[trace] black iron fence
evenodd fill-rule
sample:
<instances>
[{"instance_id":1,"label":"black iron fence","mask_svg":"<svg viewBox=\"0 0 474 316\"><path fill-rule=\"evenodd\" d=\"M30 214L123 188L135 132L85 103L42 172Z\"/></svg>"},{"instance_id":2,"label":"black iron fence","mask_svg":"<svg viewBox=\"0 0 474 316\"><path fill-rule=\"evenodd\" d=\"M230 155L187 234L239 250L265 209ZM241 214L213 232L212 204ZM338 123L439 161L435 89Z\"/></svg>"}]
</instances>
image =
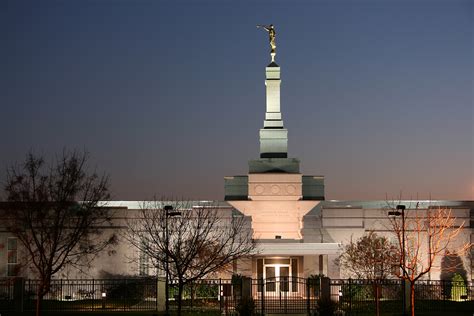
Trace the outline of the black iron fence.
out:
<instances>
[{"instance_id":1,"label":"black iron fence","mask_svg":"<svg viewBox=\"0 0 474 316\"><path fill-rule=\"evenodd\" d=\"M229 310L229 303L232 307L234 302L229 302L229 300L225 300L226 296L224 296L223 290L231 288L231 280L221 279L202 279L185 285L182 294L182 309L185 310L201 311L210 310L223 310L227 307ZM177 309L178 284L177 281L171 281L169 285L169 308L172 310Z\"/></svg>"},{"instance_id":2,"label":"black iron fence","mask_svg":"<svg viewBox=\"0 0 474 316\"><path fill-rule=\"evenodd\" d=\"M15 310L15 306L14 283L14 279L4 278L6 279L0 279L0 311L10 311Z\"/></svg>"},{"instance_id":3,"label":"black iron fence","mask_svg":"<svg viewBox=\"0 0 474 316\"><path fill-rule=\"evenodd\" d=\"M383 315L402 314L403 289L401 280L386 280L375 282L364 280L316 278L307 279L292 277L279 278L257 279L243 278L234 280L214 279L201 280L185 286L183 293L182 309L186 310L217 311L225 315L262 315L274 313L283 314L326 314L337 313L347 315L375 315L377 310ZM128 278L126 279L76 280L53 280L48 294L44 297L43 311L74 311L78 310L91 311L116 311L157 310L160 294L157 278ZM418 315L429 315L433 312L471 315L474 310L474 285L468 282L432 281L417 281L415 288L415 309ZM39 284L37 280L10 279L0 279L0 312L21 310L30 311L35 309L36 293ZM169 287L170 309L177 309L177 282L171 282Z\"/></svg>"},{"instance_id":4,"label":"black iron fence","mask_svg":"<svg viewBox=\"0 0 474 316\"><path fill-rule=\"evenodd\" d=\"M96 280L92 279L70 280L52 280L49 291L43 298L42 309L47 311L104 310L115 310L119 311L134 310L156 310L157 286L156 278L128 278L126 279L104 279ZM38 280L6 279L0 281L0 311L10 311L15 310L30 311L35 310L37 295L37 291L40 284Z\"/></svg>"},{"instance_id":5,"label":"black iron fence","mask_svg":"<svg viewBox=\"0 0 474 316\"><path fill-rule=\"evenodd\" d=\"M252 297L255 303L255 312L263 315L268 313L272 314L279 313L290 314L294 313L299 314L309 313L316 308L316 301L320 294L320 286L311 280L295 277L280 277L278 278L272 278L256 280L252 280Z\"/></svg>"},{"instance_id":6,"label":"black iron fence","mask_svg":"<svg viewBox=\"0 0 474 316\"><path fill-rule=\"evenodd\" d=\"M342 312L346 315L375 315L378 309L381 315L389 315L392 313L397 313L402 314L404 302L409 310L410 306L410 286L408 282L404 288L402 280L382 280L376 281L343 279L345 280L330 280L331 301L335 303L333 308ZM435 312L438 313L452 313L458 315L471 315L474 310L474 286L472 282L434 281L428 281L420 280L415 283L415 310L417 315L430 315ZM405 290L405 298L403 294Z\"/></svg>"},{"instance_id":7,"label":"black iron fence","mask_svg":"<svg viewBox=\"0 0 474 316\"><path fill-rule=\"evenodd\" d=\"M457 315L472 315L474 312L474 285L472 282L440 281L426 281L418 281L415 285L415 309L418 313L421 312L441 311L452 312Z\"/></svg>"}]
</instances>

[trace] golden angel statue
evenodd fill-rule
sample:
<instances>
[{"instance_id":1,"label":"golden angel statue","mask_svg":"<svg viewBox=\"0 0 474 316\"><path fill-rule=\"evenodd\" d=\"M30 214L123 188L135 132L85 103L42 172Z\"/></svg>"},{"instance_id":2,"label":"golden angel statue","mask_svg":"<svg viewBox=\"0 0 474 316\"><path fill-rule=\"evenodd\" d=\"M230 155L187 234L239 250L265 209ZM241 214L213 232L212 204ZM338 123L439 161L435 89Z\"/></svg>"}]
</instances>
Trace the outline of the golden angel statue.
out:
<instances>
[{"instance_id":1,"label":"golden angel statue","mask_svg":"<svg viewBox=\"0 0 474 316\"><path fill-rule=\"evenodd\" d=\"M275 28L272 23L269 25L257 25L257 28L261 28L267 31L269 35L269 40L271 48L272 62L274 59L275 54L276 56L276 41L275 43L276 33Z\"/></svg>"}]
</instances>

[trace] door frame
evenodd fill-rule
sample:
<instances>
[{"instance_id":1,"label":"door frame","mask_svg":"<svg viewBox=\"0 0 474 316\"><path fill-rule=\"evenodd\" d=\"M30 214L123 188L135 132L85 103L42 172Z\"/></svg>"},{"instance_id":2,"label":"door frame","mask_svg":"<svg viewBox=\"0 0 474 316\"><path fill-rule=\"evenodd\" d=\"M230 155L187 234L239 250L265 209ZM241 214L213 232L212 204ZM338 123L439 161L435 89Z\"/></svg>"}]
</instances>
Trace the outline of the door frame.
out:
<instances>
[{"instance_id":1,"label":"door frame","mask_svg":"<svg viewBox=\"0 0 474 316\"><path fill-rule=\"evenodd\" d=\"M263 279L265 280L266 286L265 291L272 293L289 292L293 292L292 283L292 260L298 260L294 258L287 257L283 258L264 258L263 265ZM290 263L270 263L266 264L264 259L288 259ZM287 268L288 273L286 281L281 279L281 268ZM274 275L271 279L267 277L267 268L274 268ZM281 286L282 282L287 282L287 291L281 291ZM274 284L274 290L268 290L268 283Z\"/></svg>"}]
</instances>

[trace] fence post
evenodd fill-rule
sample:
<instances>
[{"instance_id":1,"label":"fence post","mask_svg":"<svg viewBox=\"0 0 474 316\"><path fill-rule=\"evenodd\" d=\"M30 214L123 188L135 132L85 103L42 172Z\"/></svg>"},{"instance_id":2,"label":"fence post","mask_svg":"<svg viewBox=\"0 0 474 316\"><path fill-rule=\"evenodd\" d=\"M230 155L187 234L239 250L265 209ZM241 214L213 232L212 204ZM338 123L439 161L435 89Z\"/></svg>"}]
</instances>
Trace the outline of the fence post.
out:
<instances>
[{"instance_id":1,"label":"fence post","mask_svg":"<svg viewBox=\"0 0 474 316\"><path fill-rule=\"evenodd\" d=\"M23 312L24 310L24 297L25 287L24 289L25 284L25 280L22 278L16 278L14 281L14 293L15 311L18 312Z\"/></svg>"},{"instance_id":2,"label":"fence post","mask_svg":"<svg viewBox=\"0 0 474 316\"><path fill-rule=\"evenodd\" d=\"M166 289L165 282L165 278L163 277L157 277L157 281L156 298L157 302L156 307L157 305L157 311L165 311L166 299L166 292L165 294Z\"/></svg>"},{"instance_id":3,"label":"fence post","mask_svg":"<svg viewBox=\"0 0 474 316\"><path fill-rule=\"evenodd\" d=\"M448 286L446 284L446 280L442 280L442 287L444 290L443 301L446 301L448 297L448 295L451 294L447 292L449 292L451 288L448 289Z\"/></svg>"},{"instance_id":4,"label":"fence post","mask_svg":"<svg viewBox=\"0 0 474 316\"><path fill-rule=\"evenodd\" d=\"M446 280L441 280L441 287L443 300L442 305L443 309L446 310L446 303L448 295L448 291L447 287Z\"/></svg>"},{"instance_id":5,"label":"fence post","mask_svg":"<svg viewBox=\"0 0 474 316\"><path fill-rule=\"evenodd\" d=\"M222 282L220 277L219 279L218 296L219 306L220 314L222 314L223 297L222 292L223 291L222 286Z\"/></svg>"},{"instance_id":6,"label":"fence post","mask_svg":"<svg viewBox=\"0 0 474 316\"><path fill-rule=\"evenodd\" d=\"M251 278L247 277L243 277L242 280L242 290L241 294L243 299L247 299L247 300L251 298Z\"/></svg>"},{"instance_id":7,"label":"fence post","mask_svg":"<svg viewBox=\"0 0 474 316\"><path fill-rule=\"evenodd\" d=\"M124 293L125 291L125 296L122 296L123 308L124 312L126 309L126 303L127 305L126 298L130 297L129 296L129 292L128 294L129 289L128 288L127 279L125 279L125 284L124 289L125 289Z\"/></svg>"},{"instance_id":8,"label":"fence post","mask_svg":"<svg viewBox=\"0 0 474 316\"><path fill-rule=\"evenodd\" d=\"M311 308L310 303L311 305L310 295L311 291L310 290L311 285L310 280L312 279L307 278L306 281L306 287L307 305L307 314L310 315Z\"/></svg>"},{"instance_id":9,"label":"fence post","mask_svg":"<svg viewBox=\"0 0 474 316\"><path fill-rule=\"evenodd\" d=\"M194 282L193 280L190 284L190 293L191 299L190 306L192 310L194 304L195 286Z\"/></svg>"},{"instance_id":10,"label":"fence post","mask_svg":"<svg viewBox=\"0 0 474 316\"><path fill-rule=\"evenodd\" d=\"M262 283L261 306L262 315L265 315L265 295L266 281L262 276L261 281Z\"/></svg>"},{"instance_id":11,"label":"fence post","mask_svg":"<svg viewBox=\"0 0 474 316\"><path fill-rule=\"evenodd\" d=\"M326 277L322 277L320 283L321 281L321 290L320 297L322 301L329 301L331 298L331 293L330 278Z\"/></svg>"},{"instance_id":12,"label":"fence post","mask_svg":"<svg viewBox=\"0 0 474 316\"><path fill-rule=\"evenodd\" d=\"M95 299L95 297L95 282L93 278L92 280L92 292ZM94 299L92 300L91 301L91 310L94 310ZM100 296L101 298L101 293L99 294ZM101 292L103 291L101 288ZM87 287L86 288L87 290Z\"/></svg>"},{"instance_id":13,"label":"fence post","mask_svg":"<svg viewBox=\"0 0 474 316\"><path fill-rule=\"evenodd\" d=\"M352 315L352 298L353 294L352 289L352 280L353 279L349 278L349 315Z\"/></svg>"}]
</instances>

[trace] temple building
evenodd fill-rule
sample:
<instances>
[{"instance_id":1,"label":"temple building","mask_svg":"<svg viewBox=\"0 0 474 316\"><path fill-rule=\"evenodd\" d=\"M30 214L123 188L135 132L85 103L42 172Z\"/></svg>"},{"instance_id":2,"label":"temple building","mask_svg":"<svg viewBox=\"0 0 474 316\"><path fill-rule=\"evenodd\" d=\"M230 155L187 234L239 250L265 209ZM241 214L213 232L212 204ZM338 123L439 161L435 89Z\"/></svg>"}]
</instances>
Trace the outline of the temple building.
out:
<instances>
[{"instance_id":1,"label":"temple building","mask_svg":"<svg viewBox=\"0 0 474 316\"><path fill-rule=\"evenodd\" d=\"M248 161L249 169L248 175L225 177L225 201L230 205L251 219L254 239L258 241L259 254L247 262L242 262L236 268L237 272L254 278L289 277L305 277L321 274L334 278L349 277L337 264L342 245L358 238L368 231L374 231L381 235L394 236L387 231L390 224L388 213L391 209L390 201L325 201L324 176L304 175L300 173L300 161L296 158L288 158L288 132L283 123L280 102L280 67L273 61L265 68L266 110L263 127L260 131L260 158ZM464 222L465 227L469 227L474 214L474 201L396 201L407 207L407 214L410 209L423 212L430 208L450 208L460 224ZM439 280L440 274L441 257L435 264L430 278ZM459 244L472 240L472 230L467 228L459 240ZM470 271L472 264L465 257L464 267Z\"/></svg>"},{"instance_id":2,"label":"temple building","mask_svg":"<svg viewBox=\"0 0 474 316\"><path fill-rule=\"evenodd\" d=\"M393 238L389 231L389 201L330 201L325 199L324 175L304 175L300 173L300 161L288 155L288 131L284 126L282 108L280 103L281 69L272 57L272 62L265 68L266 110L263 125L259 132L260 146L259 158L248 161L248 175L228 176L224 178L225 194L224 200L216 202L224 214L231 212L239 212L247 217L254 239L257 243L257 254L251 258L240 260L234 264L233 272L254 278L293 277L307 277L314 275L323 274L332 278L350 277L337 263L342 245L358 238L368 231L373 231ZM116 248L114 254L102 254L88 271L77 272L67 268L55 277L62 278L99 278L105 275L115 275L154 274L143 256L137 261L130 260L131 255L135 250L123 240ZM396 201L401 204L406 205L407 211L425 212L430 208L444 207L452 209L452 213L460 224L464 222L465 229L455 242L461 243L473 240L474 232L470 225L474 222L474 201ZM16 268L24 263L19 251L20 247L15 237L5 231L0 231L0 277L14 276ZM141 201L111 201L106 204L114 213L117 221L140 209ZM438 258L427 278L440 279L441 258ZM462 258L469 282L472 279L473 261L466 256ZM124 229L123 225L117 224L114 229ZM20 274L29 275L28 270L23 270ZM278 283L273 290L278 291Z\"/></svg>"}]
</instances>

